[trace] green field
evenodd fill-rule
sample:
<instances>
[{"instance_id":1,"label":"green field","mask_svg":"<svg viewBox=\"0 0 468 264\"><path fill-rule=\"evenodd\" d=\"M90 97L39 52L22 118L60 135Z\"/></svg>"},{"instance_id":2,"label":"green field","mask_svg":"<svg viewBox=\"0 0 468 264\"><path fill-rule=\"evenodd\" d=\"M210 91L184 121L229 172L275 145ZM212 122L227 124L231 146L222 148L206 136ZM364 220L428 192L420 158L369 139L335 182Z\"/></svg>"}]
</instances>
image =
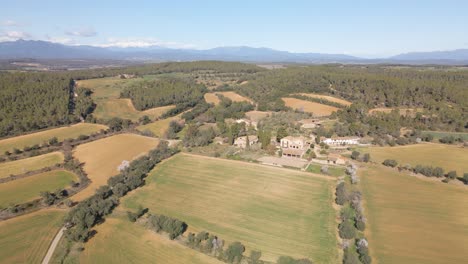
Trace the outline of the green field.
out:
<instances>
[{"instance_id":1,"label":"green field","mask_svg":"<svg viewBox=\"0 0 468 264\"><path fill-rule=\"evenodd\" d=\"M345 169L344 167L330 166L328 164L328 174L325 175L327 175L336 176L334 177L343 176L345 173ZM312 163L307 167L307 171L309 172L321 174L325 174L321 172L321 169L323 165L319 164L312 164Z\"/></svg>"},{"instance_id":2,"label":"green field","mask_svg":"<svg viewBox=\"0 0 468 264\"><path fill-rule=\"evenodd\" d=\"M433 136L435 140L448 136L452 136L456 138L462 137L464 140L468 140L468 133L449 132L437 131L422 131L422 135L429 135L429 134Z\"/></svg>"},{"instance_id":3,"label":"green field","mask_svg":"<svg viewBox=\"0 0 468 264\"><path fill-rule=\"evenodd\" d=\"M419 144L391 147L371 147L360 150L365 153L370 153L371 157L371 160L376 162L381 163L386 159L394 159L401 165L409 164L413 166L419 165L436 166L442 167L446 172L456 170L459 177L462 176L464 172L468 172L468 149L452 145L428 143Z\"/></svg>"},{"instance_id":4,"label":"green field","mask_svg":"<svg viewBox=\"0 0 468 264\"><path fill-rule=\"evenodd\" d=\"M222 264L214 258L213 258L191 249L151 231L138 224L129 222L126 216L119 211L106 218L105 224L97 226L97 235L85 245L85 250L78 255L72 255L66 259L65 263L72 263L76 262L83 263L159 263L184 264L188 263L193 264Z\"/></svg>"},{"instance_id":5,"label":"green field","mask_svg":"<svg viewBox=\"0 0 468 264\"><path fill-rule=\"evenodd\" d=\"M46 209L29 214L0 222L0 263L40 263L45 255L50 244L63 223L64 211L52 209Z\"/></svg>"},{"instance_id":6,"label":"green field","mask_svg":"<svg viewBox=\"0 0 468 264\"><path fill-rule=\"evenodd\" d=\"M205 230L218 235L227 242L240 241L246 246L247 250L262 250L264 260L275 261L281 255L310 258L317 263L336 263L338 259L335 218L336 214L332 206L334 180L316 177L307 173L234 161L181 154L164 162L151 172L144 187L122 199L122 205L129 208L135 208L139 205L150 208L150 212L165 214L187 222L191 231Z\"/></svg>"},{"instance_id":7,"label":"green field","mask_svg":"<svg viewBox=\"0 0 468 264\"><path fill-rule=\"evenodd\" d=\"M70 185L71 181L77 181L78 179L76 175L70 172L61 170L53 170L55 171L46 172L24 178L19 179L0 184L0 208L4 208L11 205L27 202L39 197L40 192L45 191L54 191L57 189L66 187Z\"/></svg>"},{"instance_id":8,"label":"green field","mask_svg":"<svg viewBox=\"0 0 468 264\"><path fill-rule=\"evenodd\" d=\"M63 154L60 152L54 152L42 155L24 159L14 161L2 163L0 163L0 178L8 177L11 175L16 175L21 174L26 172L40 169L58 164L63 162L64 158Z\"/></svg>"},{"instance_id":9,"label":"green field","mask_svg":"<svg viewBox=\"0 0 468 264\"><path fill-rule=\"evenodd\" d=\"M61 142L65 139L72 138L76 138L80 135L89 135L93 133L98 132L102 129L106 130L108 127L104 125L96 124L84 123L80 123L74 125L63 127L46 130L30 134L0 140L0 154L2 154L6 151L12 152L14 148L22 149L26 146L31 146L37 144L41 144L48 141L51 137L57 137Z\"/></svg>"},{"instance_id":10,"label":"green field","mask_svg":"<svg viewBox=\"0 0 468 264\"><path fill-rule=\"evenodd\" d=\"M426 181L413 177L379 165L371 165L369 169L360 170L361 184L364 196L365 208L365 213L368 219L368 227L365 234L369 239L370 251L376 263L395 263L404 264L423 263L427 264L446 263L465 263L468 258L468 252L466 248L468 241L468 208L465 204L468 200L468 193L466 187L443 184L438 182Z\"/></svg>"},{"instance_id":11,"label":"green field","mask_svg":"<svg viewBox=\"0 0 468 264\"><path fill-rule=\"evenodd\" d=\"M158 137L163 137L169 127L170 122L172 121L176 121L180 120L180 118L181 114L178 115L173 117L171 117L164 119L159 120L145 125L137 126L137 130L142 132L149 131L155 136Z\"/></svg>"}]
</instances>

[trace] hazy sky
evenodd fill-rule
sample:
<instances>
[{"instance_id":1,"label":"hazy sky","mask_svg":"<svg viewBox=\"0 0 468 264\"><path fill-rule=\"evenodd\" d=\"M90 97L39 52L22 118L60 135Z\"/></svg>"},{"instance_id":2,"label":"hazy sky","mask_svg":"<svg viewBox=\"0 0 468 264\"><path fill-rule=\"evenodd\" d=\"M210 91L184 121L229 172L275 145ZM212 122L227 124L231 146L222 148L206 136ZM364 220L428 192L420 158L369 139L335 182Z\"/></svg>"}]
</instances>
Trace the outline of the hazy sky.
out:
<instances>
[{"instance_id":1,"label":"hazy sky","mask_svg":"<svg viewBox=\"0 0 468 264\"><path fill-rule=\"evenodd\" d=\"M0 41L14 40L19 38L48 40L68 44L87 44L105 46L111 45L126 46L160 45L168 47L205 49L220 46L241 46L265 47L296 52L342 53L370 57L391 55L404 52L442 50L468 48L468 1L394 0L383 1L375 0L310 1L280 0L260 1L250 0L222 1L180 1L176 0L158 1L125 1L73 0L41 1L1 0L0 9Z\"/></svg>"}]
</instances>

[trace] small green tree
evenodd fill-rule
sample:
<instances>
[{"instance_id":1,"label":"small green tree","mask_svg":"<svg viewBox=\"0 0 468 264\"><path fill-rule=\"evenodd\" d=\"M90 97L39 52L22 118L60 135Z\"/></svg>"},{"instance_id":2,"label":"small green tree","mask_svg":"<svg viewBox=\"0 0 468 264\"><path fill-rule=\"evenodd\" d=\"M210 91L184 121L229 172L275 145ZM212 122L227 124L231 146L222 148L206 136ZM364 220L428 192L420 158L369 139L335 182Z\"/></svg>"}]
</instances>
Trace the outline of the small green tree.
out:
<instances>
[{"instance_id":1,"label":"small green tree","mask_svg":"<svg viewBox=\"0 0 468 264\"><path fill-rule=\"evenodd\" d=\"M360 154L360 152L356 151L352 151L351 158L355 160L357 160L359 158Z\"/></svg>"},{"instance_id":2,"label":"small green tree","mask_svg":"<svg viewBox=\"0 0 468 264\"><path fill-rule=\"evenodd\" d=\"M366 163L370 161L370 154L369 153L365 153L363 157L363 162L367 162Z\"/></svg>"},{"instance_id":3,"label":"small green tree","mask_svg":"<svg viewBox=\"0 0 468 264\"><path fill-rule=\"evenodd\" d=\"M250 264L259 264L263 263L260 259L262 254L261 251L258 251L252 250L250 254Z\"/></svg>"},{"instance_id":4,"label":"small green tree","mask_svg":"<svg viewBox=\"0 0 468 264\"><path fill-rule=\"evenodd\" d=\"M242 259L243 254L245 250L245 248L243 244L239 242L232 242L228 247L225 252L225 257L228 263L240 263L240 262Z\"/></svg>"},{"instance_id":5,"label":"small green tree","mask_svg":"<svg viewBox=\"0 0 468 264\"><path fill-rule=\"evenodd\" d=\"M280 142L281 139L288 136L288 132L287 131L284 127L280 127L277 131L276 141L279 142Z\"/></svg>"},{"instance_id":6,"label":"small green tree","mask_svg":"<svg viewBox=\"0 0 468 264\"><path fill-rule=\"evenodd\" d=\"M457 174L456 171L450 171L449 173L448 171L447 178L452 180L457 178Z\"/></svg>"},{"instance_id":7,"label":"small green tree","mask_svg":"<svg viewBox=\"0 0 468 264\"><path fill-rule=\"evenodd\" d=\"M464 173L463 179L465 184L467 184L468 186L468 173Z\"/></svg>"},{"instance_id":8,"label":"small green tree","mask_svg":"<svg viewBox=\"0 0 468 264\"><path fill-rule=\"evenodd\" d=\"M388 159L386 159L382 164L386 166L392 167L393 168L397 166L398 164L396 160Z\"/></svg>"},{"instance_id":9,"label":"small green tree","mask_svg":"<svg viewBox=\"0 0 468 264\"><path fill-rule=\"evenodd\" d=\"M341 238L346 239L351 239L355 237L356 235L356 230L354 226L350 220L346 220L339 224L339 234Z\"/></svg>"}]
</instances>

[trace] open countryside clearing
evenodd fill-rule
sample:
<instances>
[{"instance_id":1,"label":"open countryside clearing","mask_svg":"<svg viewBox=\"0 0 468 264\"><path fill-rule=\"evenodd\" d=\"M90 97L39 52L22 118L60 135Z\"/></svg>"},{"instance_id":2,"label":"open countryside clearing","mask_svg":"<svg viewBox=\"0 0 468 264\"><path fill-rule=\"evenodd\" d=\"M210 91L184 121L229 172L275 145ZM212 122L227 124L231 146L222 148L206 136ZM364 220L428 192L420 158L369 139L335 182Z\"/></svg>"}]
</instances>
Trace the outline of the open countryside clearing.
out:
<instances>
[{"instance_id":1,"label":"open countryside clearing","mask_svg":"<svg viewBox=\"0 0 468 264\"><path fill-rule=\"evenodd\" d=\"M350 106L352 103L346 100L338 98L332 96L316 94L308 93L300 93L300 95L306 96L308 97L320 99L324 99L328 101L338 103L344 106Z\"/></svg>"},{"instance_id":2,"label":"open countryside clearing","mask_svg":"<svg viewBox=\"0 0 468 264\"><path fill-rule=\"evenodd\" d=\"M122 199L124 207L135 208L139 205L149 208L150 212L168 215L187 222L191 231L209 231L230 243L238 240L246 246L247 250L261 250L263 254L262 259L274 261L281 255L288 255L296 257L307 257L319 263L336 263L338 258L336 234L335 212L332 206L333 192L335 182L332 177L318 176L302 172L234 161L183 154L179 154L157 166L149 175L146 185Z\"/></svg>"},{"instance_id":3,"label":"open countryside clearing","mask_svg":"<svg viewBox=\"0 0 468 264\"><path fill-rule=\"evenodd\" d=\"M69 186L72 181L78 181L78 177L71 172L62 170L56 170L42 173L19 179L0 184L0 208L4 208L11 205L28 202L34 200L35 198L39 198L40 192L46 191L50 191L52 192L58 189L62 189Z\"/></svg>"},{"instance_id":4,"label":"open countryside clearing","mask_svg":"<svg viewBox=\"0 0 468 264\"><path fill-rule=\"evenodd\" d=\"M145 125L141 125L137 127L137 130L141 132L151 132L154 136L159 137L163 137L169 127L171 121L180 121L181 119L182 113L179 115L159 120L149 123Z\"/></svg>"},{"instance_id":5,"label":"open countryside clearing","mask_svg":"<svg viewBox=\"0 0 468 264\"><path fill-rule=\"evenodd\" d=\"M184 264L188 263L192 264L218 264L223 263L214 258L187 247L149 230L138 224L129 222L124 213L125 212L117 212L106 218L106 222L96 227L97 235L86 244L85 249L79 256L79 263L165 263Z\"/></svg>"},{"instance_id":6,"label":"open countryside clearing","mask_svg":"<svg viewBox=\"0 0 468 264\"><path fill-rule=\"evenodd\" d=\"M94 79L79 81L78 83L78 87L85 87L91 89L93 92L92 97L96 104L96 108L93 113L96 118L109 119L114 117L118 117L124 119L129 119L136 122L142 116L146 115L153 119L160 117L162 114L175 107L174 105L159 107L141 111L136 110L131 100L124 98L120 98L120 93L126 84L137 81L142 80L141 78L135 79L121 79L117 77L110 77L106 78Z\"/></svg>"},{"instance_id":7,"label":"open countryside clearing","mask_svg":"<svg viewBox=\"0 0 468 264\"><path fill-rule=\"evenodd\" d=\"M144 155L149 151L157 146L160 140L154 138L146 137L134 134L120 134L85 144L80 145L75 149L73 154L80 162L84 162L84 169L91 181L91 184L73 197L73 200L78 201L82 200L92 195L98 187L107 184L107 179L120 173L117 168L122 162L124 160L130 161L140 156Z\"/></svg>"},{"instance_id":8,"label":"open countryside clearing","mask_svg":"<svg viewBox=\"0 0 468 264\"><path fill-rule=\"evenodd\" d=\"M418 108L374 108L369 110L369 114L384 113L389 113L396 109L398 110L400 115L405 116L409 116L414 117L418 112L422 112L422 109Z\"/></svg>"},{"instance_id":9,"label":"open countryside clearing","mask_svg":"<svg viewBox=\"0 0 468 264\"><path fill-rule=\"evenodd\" d=\"M80 135L89 135L93 133L98 132L103 129L105 130L109 128L104 125L97 124L83 123L79 123L79 124L46 130L30 134L0 140L0 153L4 153L6 151L12 152L14 148L22 149L26 146L31 146L37 144L41 144L45 142L54 137L57 137L59 141L63 141L65 139L71 139L76 138Z\"/></svg>"},{"instance_id":10,"label":"open countryside clearing","mask_svg":"<svg viewBox=\"0 0 468 264\"><path fill-rule=\"evenodd\" d=\"M240 95L236 93L231 91L226 91L228 92L222 92L206 93L204 96L205 100L209 103L212 103L216 105L219 104L220 101L217 95L221 95L227 98L228 98L234 102L240 102L244 101L248 102L253 103L250 99Z\"/></svg>"},{"instance_id":11,"label":"open countryside clearing","mask_svg":"<svg viewBox=\"0 0 468 264\"><path fill-rule=\"evenodd\" d=\"M403 146L387 147L372 147L360 149L365 153L370 153L371 157L371 160L376 162L381 163L386 159L394 159L401 165L409 164L413 166L419 165L430 166L438 166L444 169L445 173L456 169L458 176L463 176L463 173L468 172L468 149L453 145L426 143L422 143L420 144L416 144Z\"/></svg>"},{"instance_id":12,"label":"open countryside clearing","mask_svg":"<svg viewBox=\"0 0 468 264\"><path fill-rule=\"evenodd\" d=\"M336 107L322 104L294 98L282 98L283 102L284 101L286 106L302 112L312 113L316 117L324 116L328 116L337 111L339 109Z\"/></svg>"},{"instance_id":13,"label":"open countryside clearing","mask_svg":"<svg viewBox=\"0 0 468 264\"><path fill-rule=\"evenodd\" d=\"M399 173L395 170L372 164L370 168L360 170L361 181L369 227L366 231L366 235L369 239L370 251L377 263L398 263L403 264L424 263L428 264L435 263L465 263L468 258L468 252L466 248L468 241L468 208L465 203L468 199L468 194L465 187L442 184L437 182L425 181Z\"/></svg>"},{"instance_id":14,"label":"open countryside clearing","mask_svg":"<svg viewBox=\"0 0 468 264\"><path fill-rule=\"evenodd\" d=\"M4 163L0 163L0 178L5 178L11 175L16 175L25 173L29 171L39 170L40 169L58 164L63 162L64 158L63 154L60 152L53 152L42 155L33 157Z\"/></svg>"},{"instance_id":15,"label":"open countryside clearing","mask_svg":"<svg viewBox=\"0 0 468 264\"><path fill-rule=\"evenodd\" d=\"M45 255L49 245L57 232L63 224L63 219L65 215L65 211L54 209L46 209L0 222L0 263L40 263Z\"/></svg>"}]
</instances>

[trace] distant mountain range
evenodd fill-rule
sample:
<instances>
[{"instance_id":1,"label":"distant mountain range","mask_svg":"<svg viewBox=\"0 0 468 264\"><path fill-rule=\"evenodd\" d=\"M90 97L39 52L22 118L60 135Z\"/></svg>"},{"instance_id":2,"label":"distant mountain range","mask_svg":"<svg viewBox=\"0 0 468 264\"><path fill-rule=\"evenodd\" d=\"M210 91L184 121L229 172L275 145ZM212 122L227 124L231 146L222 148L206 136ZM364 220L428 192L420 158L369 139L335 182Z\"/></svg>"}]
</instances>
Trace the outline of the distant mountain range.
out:
<instances>
[{"instance_id":1,"label":"distant mountain range","mask_svg":"<svg viewBox=\"0 0 468 264\"><path fill-rule=\"evenodd\" d=\"M266 63L309 63L313 64L326 63L381 63L404 64L437 64L460 65L468 64L468 49L462 49L450 51L420 52L407 53L387 58L375 59L367 59L341 54L303 53L294 53L266 48L254 48L245 46L235 47L221 47L204 50L182 49L173 49L156 46L144 47L130 47L126 48L112 47L107 48L83 45L77 46L72 46L44 41L26 40L18 40L9 42L0 42L0 59L107 59L141 61L179 61L212 60L235 61Z\"/></svg>"}]
</instances>

